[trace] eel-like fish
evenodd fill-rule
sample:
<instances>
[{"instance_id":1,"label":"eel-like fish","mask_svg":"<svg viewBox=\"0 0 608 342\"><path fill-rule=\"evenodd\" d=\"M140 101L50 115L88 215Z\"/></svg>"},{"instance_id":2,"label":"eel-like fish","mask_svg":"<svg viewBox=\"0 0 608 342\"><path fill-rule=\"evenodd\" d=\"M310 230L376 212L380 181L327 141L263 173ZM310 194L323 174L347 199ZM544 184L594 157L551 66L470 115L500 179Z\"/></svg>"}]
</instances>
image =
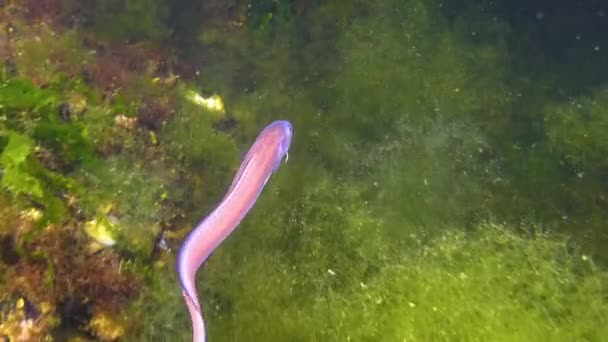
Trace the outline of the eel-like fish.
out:
<instances>
[{"instance_id":1,"label":"eel-like fish","mask_svg":"<svg viewBox=\"0 0 608 342\"><path fill-rule=\"evenodd\" d=\"M195 227L186 237L179 251L177 258L177 270L182 289L182 293L192 320L193 342L204 342L206 338L205 326L195 284L195 275L200 266L226 237L233 231L255 203L259 195L270 177L279 167L283 157L287 160L292 134L292 126L288 121L280 120L268 125L259 135L245 156L235 177L228 191L216 208Z\"/></svg>"}]
</instances>

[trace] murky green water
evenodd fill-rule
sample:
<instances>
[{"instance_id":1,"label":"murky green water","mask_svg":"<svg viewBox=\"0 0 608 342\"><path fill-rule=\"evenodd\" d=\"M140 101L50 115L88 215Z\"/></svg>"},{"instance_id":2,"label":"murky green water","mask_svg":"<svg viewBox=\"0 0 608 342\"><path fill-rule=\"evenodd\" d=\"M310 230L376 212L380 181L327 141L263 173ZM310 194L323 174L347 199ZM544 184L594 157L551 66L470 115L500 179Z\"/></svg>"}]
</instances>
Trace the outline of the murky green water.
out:
<instances>
[{"instance_id":1,"label":"murky green water","mask_svg":"<svg viewBox=\"0 0 608 342\"><path fill-rule=\"evenodd\" d=\"M61 341L65 335L120 341L189 341L190 323L173 266L183 236L220 201L246 151L264 125L276 119L289 120L295 129L288 162L273 176L248 217L199 271L198 285L210 341L602 341L607 334L608 168L607 8L599 4L508 1L461 1L448 3L430 0L319 3L312 1L207 2L147 0L93 2L87 5L67 1L45 3L56 24L41 29L31 23L37 12L1 6L6 34L0 38L0 55L6 62L0 77L2 197L2 282L0 334L18 340L14 327L28 320L39 322L38 336Z\"/></svg>"}]
</instances>

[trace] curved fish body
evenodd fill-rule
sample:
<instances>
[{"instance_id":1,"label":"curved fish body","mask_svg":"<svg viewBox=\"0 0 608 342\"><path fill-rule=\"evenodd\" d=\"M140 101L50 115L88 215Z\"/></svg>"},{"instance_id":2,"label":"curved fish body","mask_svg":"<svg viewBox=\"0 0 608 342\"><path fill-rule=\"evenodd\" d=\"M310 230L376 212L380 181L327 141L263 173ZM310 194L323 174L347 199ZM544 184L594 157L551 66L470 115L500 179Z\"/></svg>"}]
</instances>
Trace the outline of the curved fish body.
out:
<instances>
[{"instance_id":1,"label":"curved fish body","mask_svg":"<svg viewBox=\"0 0 608 342\"><path fill-rule=\"evenodd\" d=\"M261 132L247 153L228 191L216 208L195 227L186 237L179 251L177 259L177 270L182 289L182 293L191 317L193 330L193 341L202 342L206 340L205 326L195 284L195 278L197 270L219 244L233 231L255 203L259 195L270 177L278 168L283 158L287 160L292 134L292 125L287 121L280 120L270 124Z\"/></svg>"}]
</instances>

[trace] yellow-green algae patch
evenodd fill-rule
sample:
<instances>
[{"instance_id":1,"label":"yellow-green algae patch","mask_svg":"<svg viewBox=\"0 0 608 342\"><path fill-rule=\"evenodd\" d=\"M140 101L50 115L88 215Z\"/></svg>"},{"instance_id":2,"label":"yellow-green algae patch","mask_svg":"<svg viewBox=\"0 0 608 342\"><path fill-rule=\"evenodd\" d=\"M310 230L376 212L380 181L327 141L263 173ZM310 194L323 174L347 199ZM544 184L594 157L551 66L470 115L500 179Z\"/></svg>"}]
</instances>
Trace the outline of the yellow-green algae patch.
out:
<instances>
[{"instance_id":1,"label":"yellow-green algae patch","mask_svg":"<svg viewBox=\"0 0 608 342\"><path fill-rule=\"evenodd\" d=\"M606 273L595 267L588 257L569 247L565 241L542 234L527 233L520 235L497 225L485 224L468 233L456 232L441 234L427 243L415 236L399 246L399 252L386 252L379 255L364 276L350 278L350 282L336 288L335 281L345 271L342 264L336 263L331 267L323 266L322 260L354 252L346 245L339 249L319 251L319 267L314 267L314 263L303 269L268 253L251 254L243 265L230 264L230 273L245 282L214 282L220 275L208 274L207 283L229 287L222 290L207 289L207 308L211 336L220 341L241 340L247 338L254 340L279 341L289 339L301 341L455 341L524 341L541 340L564 341L584 340L599 341L607 334L608 301L604 298L608 285ZM304 291L298 290L302 283L313 285ZM224 273L219 265L210 272Z\"/></svg>"}]
</instances>

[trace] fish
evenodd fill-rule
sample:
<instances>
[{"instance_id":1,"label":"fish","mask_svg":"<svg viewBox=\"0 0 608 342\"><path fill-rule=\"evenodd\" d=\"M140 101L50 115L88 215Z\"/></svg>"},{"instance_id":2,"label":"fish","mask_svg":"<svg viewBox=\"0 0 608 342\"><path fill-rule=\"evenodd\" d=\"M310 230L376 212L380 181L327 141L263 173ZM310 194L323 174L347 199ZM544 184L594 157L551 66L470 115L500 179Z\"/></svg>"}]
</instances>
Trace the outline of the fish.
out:
<instances>
[{"instance_id":1,"label":"fish","mask_svg":"<svg viewBox=\"0 0 608 342\"><path fill-rule=\"evenodd\" d=\"M293 129L291 123L285 120L278 120L271 123L262 130L246 154L228 190L222 199L217 205L185 238L178 252L176 263L176 268L183 295L192 323L193 342L206 342L206 337L205 325L195 283L196 274L199 268L216 248L232 233L253 206L269 179L278 170L283 159L287 162Z\"/></svg>"}]
</instances>

